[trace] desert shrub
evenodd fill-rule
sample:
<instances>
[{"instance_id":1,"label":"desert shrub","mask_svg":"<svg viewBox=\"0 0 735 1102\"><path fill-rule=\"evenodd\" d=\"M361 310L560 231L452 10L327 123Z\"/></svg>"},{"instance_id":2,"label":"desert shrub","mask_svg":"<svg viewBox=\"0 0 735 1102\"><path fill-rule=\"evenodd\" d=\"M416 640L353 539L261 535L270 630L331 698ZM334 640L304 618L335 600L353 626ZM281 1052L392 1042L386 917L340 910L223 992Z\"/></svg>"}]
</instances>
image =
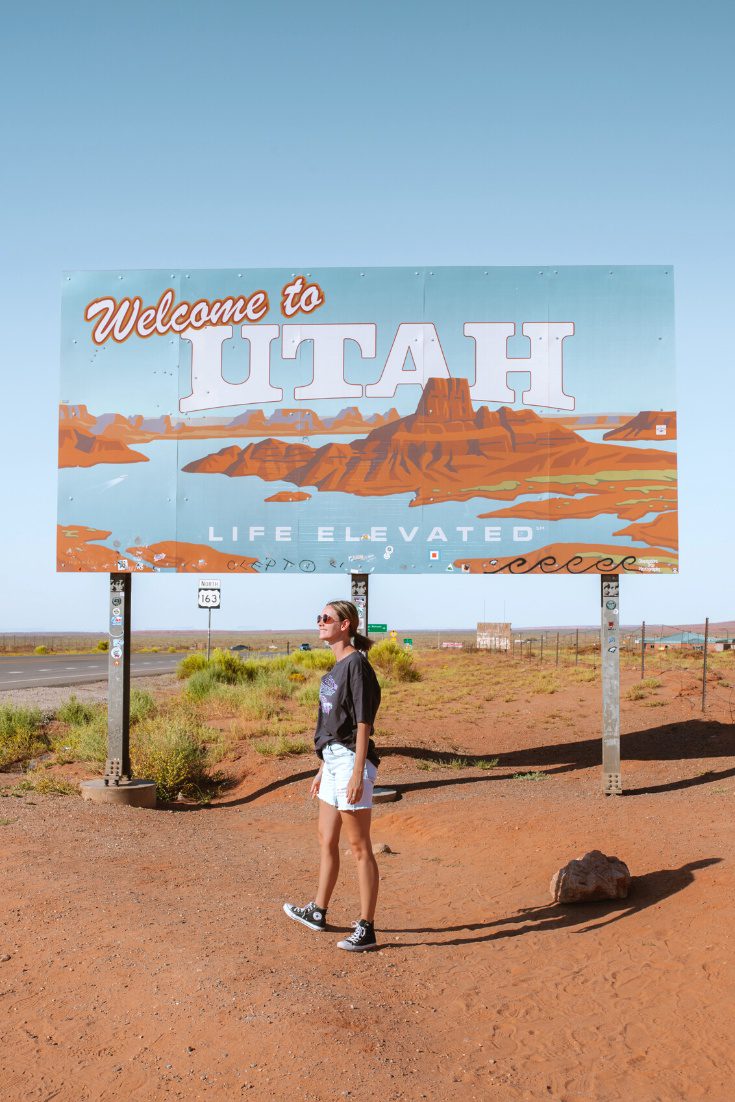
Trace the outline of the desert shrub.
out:
<instances>
[{"instance_id":1,"label":"desert shrub","mask_svg":"<svg viewBox=\"0 0 735 1102\"><path fill-rule=\"evenodd\" d=\"M639 683L642 688L647 689L656 689L662 687L662 682L654 677L649 677L644 679Z\"/></svg>"},{"instance_id":2,"label":"desert shrub","mask_svg":"<svg viewBox=\"0 0 735 1102\"><path fill-rule=\"evenodd\" d=\"M296 685L291 679L289 674L284 670L274 670L262 675L261 682L265 691L270 694L273 699L280 700L284 700L290 698L296 690Z\"/></svg>"},{"instance_id":3,"label":"desert shrub","mask_svg":"<svg viewBox=\"0 0 735 1102\"><path fill-rule=\"evenodd\" d=\"M102 639L97 642L96 649L101 652L107 652L109 649L109 639Z\"/></svg>"},{"instance_id":4,"label":"desert shrub","mask_svg":"<svg viewBox=\"0 0 735 1102\"><path fill-rule=\"evenodd\" d=\"M209 698L213 708L219 706L224 713L233 712L240 718L245 720L268 719L277 714L279 710L279 703L277 694L273 692L267 684L257 682L253 684L237 685L216 684Z\"/></svg>"},{"instance_id":5,"label":"desert shrub","mask_svg":"<svg viewBox=\"0 0 735 1102\"><path fill-rule=\"evenodd\" d=\"M308 685L304 685L299 691L296 698L299 703L303 705L317 707L319 703L320 687L318 684L312 684Z\"/></svg>"},{"instance_id":6,"label":"desert shrub","mask_svg":"<svg viewBox=\"0 0 735 1102\"><path fill-rule=\"evenodd\" d=\"M215 734L200 726L192 725L175 718L164 720L157 718L145 720L136 730L131 740L131 763L135 776L155 781L158 796L164 800L172 800L180 793L186 796L200 796L213 781L208 768L216 753L217 744L212 745L207 736Z\"/></svg>"},{"instance_id":7,"label":"desert shrub","mask_svg":"<svg viewBox=\"0 0 735 1102\"><path fill-rule=\"evenodd\" d=\"M421 675L414 665L414 658L412 653L403 649L398 643L392 640L384 640L373 647L370 652L370 660L375 669L381 671L385 676L398 681L414 682L421 680Z\"/></svg>"},{"instance_id":8,"label":"desert shrub","mask_svg":"<svg viewBox=\"0 0 735 1102\"><path fill-rule=\"evenodd\" d=\"M253 681L259 676L261 664L251 660L243 661L238 655L226 650L216 649L209 660L202 654L198 653L186 656L177 666L177 675L180 679L191 678L204 673L210 675L210 685L216 682L232 685L247 681ZM200 684L207 684L203 679Z\"/></svg>"},{"instance_id":9,"label":"desert shrub","mask_svg":"<svg viewBox=\"0 0 735 1102\"><path fill-rule=\"evenodd\" d=\"M180 661L177 667L177 677L182 680L190 677L195 673L205 669L208 665L206 657L200 653L196 653L188 655Z\"/></svg>"},{"instance_id":10,"label":"desert shrub","mask_svg":"<svg viewBox=\"0 0 735 1102\"><path fill-rule=\"evenodd\" d=\"M333 667L335 661L334 656L330 648L323 648L323 649L308 651L295 651L291 656L292 663L307 669L317 670L325 672L329 670Z\"/></svg>"},{"instance_id":11,"label":"desert shrub","mask_svg":"<svg viewBox=\"0 0 735 1102\"><path fill-rule=\"evenodd\" d=\"M50 653L49 648L44 645L39 645L34 648L34 653L37 655L45 655Z\"/></svg>"},{"instance_id":12,"label":"desert shrub","mask_svg":"<svg viewBox=\"0 0 735 1102\"><path fill-rule=\"evenodd\" d=\"M293 656L280 655L270 659L261 659L256 663L260 668L283 671L284 670L291 670L293 667Z\"/></svg>"},{"instance_id":13,"label":"desert shrub","mask_svg":"<svg viewBox=\"0 0 735 1102\"><path fill-rule=\"evenodd\" d=\"M48 742L43 729L43 718L40 710L5 705L0 708L0 769L17 761L25 761L48 749Z\"/></svg>"},{"instance_id":14,"label":"desert shrub","mask_svg":"<svg viewBox=\"0 0 735 1102\"><path fill-rule=\"evenodd\" d=\"M254 679L257 674L250 663L245 662L232 652L216 648L212 654L209 667L213 670L217 680L226 684L235 684L242 681Z\"/></svg>"},{"instance_id":15,"label":"desert shrub","mask_svg":"<svg viewBox=\"0 0 735 1102\"><path fill-rule=\"evenodd\" d=\"M19 796L24 795L29 792L33 792L45 795L80 795L78 784L66 781L62 778L46 775L41 777L31 772L16 785L4 791L4 795Z\"/></svg>"},{"instance_id":16,"label":"desert shrub","mask_svg":"<svg viewBox=\"0 0 735 1102\"><path fill-rule=\"evenodd\" d=\"M108 741L108 729L107 712L105 706L100 704L85 704L72 697L62 707L56 715L69 726L55 736L52 747L57 763L75 762L104 763L107 757Z\"/></svg>"},{"instance_id":17,"label":"desert shrub","mask_svg":"<svg viewBox=\"0 0 735 1102\"><path fill-rule=\"evenodd\" d=\"M152 715L156 712L156 704L151 694L142 690L132 689L130 697L130 719L131 725L138 723Z\"/></svg>"},{"instance_id":18,"label":"desert shrub","mask_svg":"<svg viewBox=\"0 0 735 1102\"><path fill-rule=\"evenodd\" d=\"M641 684L635 684L628 689L626 693L626 698L631 701L636 701L644 699L647 695L645 690Z\"/></svg>"},{"instance_id":19,"label":"desert shrub","mask_svg":"<svg viewBox=\"0 0 735 1102\"><path fill-rule=\"evenodd\" d=\"M205 666L192 673L189 678L185 691L190 698L194 700L201 700L208 696L215 688L219 683L215 673L212 669L207 666L205 661Z\"/></svg>"},{"instance_id":20,"label":"desert shrub","mask_svg":"<svg viewBox=\"0 0 735 1102\"><path fill-rule=\"evenodd\" d=\"M100 706L81 701L73 694L58 709L56 715L57 719L70 725L81 725L91 723L100 710Z\"/></svg>"}]
</instances>

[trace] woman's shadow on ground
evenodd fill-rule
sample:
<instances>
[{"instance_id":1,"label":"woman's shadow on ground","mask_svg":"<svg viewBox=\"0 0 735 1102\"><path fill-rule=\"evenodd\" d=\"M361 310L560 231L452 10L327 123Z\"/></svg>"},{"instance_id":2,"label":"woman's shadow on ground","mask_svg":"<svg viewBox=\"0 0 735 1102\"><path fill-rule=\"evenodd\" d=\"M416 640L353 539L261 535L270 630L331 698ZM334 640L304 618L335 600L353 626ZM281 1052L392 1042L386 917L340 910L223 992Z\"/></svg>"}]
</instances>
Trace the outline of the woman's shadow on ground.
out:
<instances>
[{"instance_id":1,"label":"woman's shadow on ground","mask_svg":"<svg viewBox=\"0 0 735 1102\"><path fill-rule=\"evenodd\" d=\"M538 907L522 908L514 914L484 923L470 923L454 926L389 929L381 928L381 935L410 935L473 932L476 936L459 937L437 940L397 940L381 944L380 949L403 948L420 945L431 946L467 945L516 937L529 933L543 933L565 928L578 927L577 933L591 932L642 911L669 898L693 883L695 872L719 863L723 858L714 857L691 862L674 869L663 869L634 877L629 898L595 903L561 904L551 903Z\"/></svg>"}]
</instances>

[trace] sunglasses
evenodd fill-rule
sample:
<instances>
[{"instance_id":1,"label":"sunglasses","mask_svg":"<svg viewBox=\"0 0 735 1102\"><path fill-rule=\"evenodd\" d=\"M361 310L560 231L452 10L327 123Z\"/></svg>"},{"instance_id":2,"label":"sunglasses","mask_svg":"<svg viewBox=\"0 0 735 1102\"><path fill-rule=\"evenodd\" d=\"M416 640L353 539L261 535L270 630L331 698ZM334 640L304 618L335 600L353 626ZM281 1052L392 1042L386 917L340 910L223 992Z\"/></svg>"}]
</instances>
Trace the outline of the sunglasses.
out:
<instances>
[{"instance_id":1,"label":"sunglasses","mask_svg":"<svg viewBox=\"0 0 735 1102\"><path fill-rule=\"evenodd\" d=\"M317 615L316 620L317 624L323 623L324 624L334 623L338 622L336 618L326 614L321 615Z\"/></svg>"}]
</instances>

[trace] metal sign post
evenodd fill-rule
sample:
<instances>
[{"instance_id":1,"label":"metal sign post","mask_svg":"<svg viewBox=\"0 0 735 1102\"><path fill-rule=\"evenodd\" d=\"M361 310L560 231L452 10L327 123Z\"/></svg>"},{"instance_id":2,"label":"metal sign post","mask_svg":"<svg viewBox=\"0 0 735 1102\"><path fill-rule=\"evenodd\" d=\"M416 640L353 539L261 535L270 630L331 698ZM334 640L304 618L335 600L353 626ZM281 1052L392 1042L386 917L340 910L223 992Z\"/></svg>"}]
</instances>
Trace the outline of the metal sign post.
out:
<instances>
[{"instance_id":1,"label":"metal sign post","mask_svg":"<svg viewBox=\"0 0 735 1102\"><path fill-rule=\"evenodd\" d=\"M620 753L620 682L619 659L619 577L615 575L601 575L601 654L602 680L602 756L603 792L607 795L622 795Z\"/></svg>"},{"instance_id":2,"label":"metal sign post","mask_svg":"<svg viewBox=\"0 0 735 1102\"><path fill-rule=\"evenodd\" d=\"M212 609L219 609L221 606L221 582L217 579L200 579L198 593L198 607L208 609L207 654L207 662L210 658L211 648L211 615Z\"/></svg>"},{"instance_id":3,"label":"metal sign post","mask_svg":"<svg viewBox=\"0 0 735 1102\"><path fill-rule=\"evenodd\" d=\"M367 635L368 631L368 598L369 574L351 574L351 599L358 611L359 622L358 623L358 632L363 635Z\"/></svg>"},{"instance_id":4,"label":"metal sign post","mask_svg":"<svg viewBox=\"0 0 735 1102\"><path fill-rule=\"evenodd\" d=\"M105 768L104 781L106 785L127 782L131 774L129 749L130 701L131 575L127 573L115 573L110 575L109 607L108 718L108 755Z\"/></svg>"},{"instance_id":5,"label":"metal sign post","mask_svg":"<svg viewBox=\"0 0 735 1102\"><path fill-rule=\"evenodd\" d=\"M108 732L107 758L103 777L81 782L80 786L83 799L98 803L107 803L152 808L156 807L156 785L152 780L132 779L130 756L130 688L131 666L131 573L110 573L109 582Z\"/></svg>"}]
</instances>

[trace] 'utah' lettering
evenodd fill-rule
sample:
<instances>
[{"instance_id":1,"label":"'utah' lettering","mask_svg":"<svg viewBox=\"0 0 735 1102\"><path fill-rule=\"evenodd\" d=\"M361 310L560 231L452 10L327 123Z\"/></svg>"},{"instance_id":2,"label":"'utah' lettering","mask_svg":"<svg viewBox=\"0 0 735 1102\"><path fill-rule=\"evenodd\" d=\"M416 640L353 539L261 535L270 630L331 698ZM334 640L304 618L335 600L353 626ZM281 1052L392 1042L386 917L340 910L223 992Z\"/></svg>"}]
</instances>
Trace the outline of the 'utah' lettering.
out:
<instances>
[{"instance_id":1,"label":"'utah' lettering","mask_svg":"<svg viewBox=\"0 0 735 1102\"><path fill-rule=\"evenodd\" d=\"M191 343L191 393L181 399L178 407L183 414L216 408L281 402L284 391L271 383L272 344L280 338L282 360L295 360L303 344L311 343L313 372L310 382L294 387L293 398L297 401L328 399L393 398L400 386L419 384L422 388L429 378L451 378L436 327L431 323L400 323L378 379L366 386L345 380L345 347L349 341L356 346L363 361L376 358L377 326L371 323L324 324L242 325L238 333L248 349L249 377L235 384L223 377L222 350L224 343L234 337L232 324L191 327L180 332L181 338ZM462 334L474 342L474 379L469 394L475 402L506 404L515 402L517 393L508 386L508 374L522 371L530 376L530 385L520 393L522 405L573 411L576 399L565 392L563 382L563 350L565 338L575 335L574 322L565 321L524 322L520 330L531 346L528 357L508 356L507 341L517 333L514 322L466 322Z\"/></svg>"}]
</instances>

